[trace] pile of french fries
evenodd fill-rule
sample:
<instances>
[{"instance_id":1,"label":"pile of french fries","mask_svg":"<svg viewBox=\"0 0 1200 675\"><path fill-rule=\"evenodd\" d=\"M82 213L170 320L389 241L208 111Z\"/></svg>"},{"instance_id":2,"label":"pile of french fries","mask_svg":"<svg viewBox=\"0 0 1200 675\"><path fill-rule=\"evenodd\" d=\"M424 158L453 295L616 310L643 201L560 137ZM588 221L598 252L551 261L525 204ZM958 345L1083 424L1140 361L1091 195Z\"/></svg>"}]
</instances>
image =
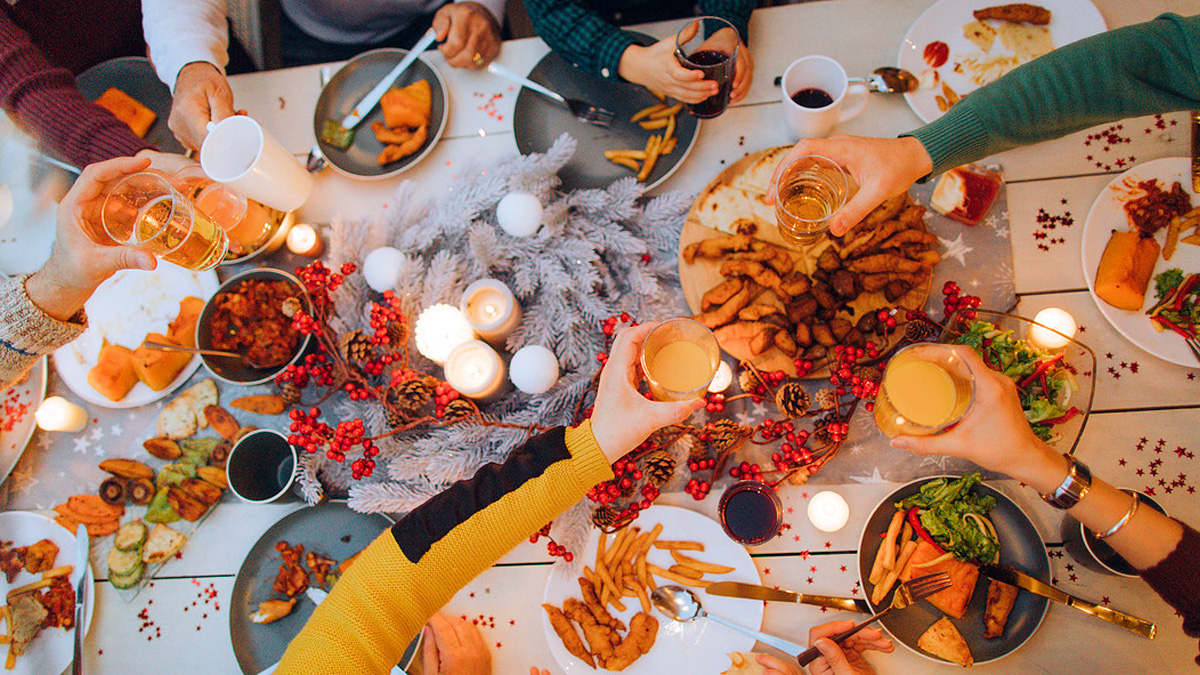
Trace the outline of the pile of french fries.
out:
<instances>
[{"instance_id":1,"label":"pile of french fries","mask_svg":"<svg viewBox=\"0 0 1200 675\"><path fill-rule=\"evenodd\" d=\"M642 533L638 527L626 527L609 542L607 533L601 533L593 569L585 565L583 574L597 589L602 606L611 605L619 611L626 611L622 598L637 598L644 612L651 612L649 595L657 586L654 577L673 583L694 587L705 587L711 582L704 579L705 574L723 574L733 571L733 567L714 564L698 560L684 552L704 553L704 544L692 541L659 541L663 525L657 524L648 532ZM652 548L669 551L675 563L666 569L648 562L647 556Z\"/></svg>"},{"instance_id":2,"label":"pile of french fries","mask_svg":"<svg viewBox=\"0 0 1200 675\"><path fill-rule=\"evenodd\" d=\"M6 603L11 603L13 598L24 593L35 592L50 586L56 578L67 577L73 573L74 565L66 565L43 571L40 579L25 585L11 589L6 595ZM17 645L12 640L13 629L10 610L7 604L0 608L0 619L4 623L7 633L0 633L0 644L9 644L5 666L6 670L12 670L15 666L18 653L16 649ZM77 597L76 602L80 601Z\"/></svg>"},{"instance_id":3,"label":"pile of french fries","mask_svg":"<svg viewBox=\"0 0 1200 675\"><path fill-rule=\"evenodd\" d=\"M1175 216L1169 224L1166 239L1162 251L1162 255L1165 260L1171 260L1176 250L1178 243L1182 242L1193 245L1200 245L1200 207L1196 207L1181 216ZM1188 229L1194 230L1192 234L1181 238L1181 234Z\"/></svg>"},{"instance_id":4,"label":"pile of french fries","mask_svg":"<svg viewBox=\"0 0 1200 675\"><path fill-rule=\"evenodd\" d=\"M650 176L660 156L672 153L676 146L678 139L675 134L677 117L682 109L681 103L669 106L665 103L658 103L645 108L633 115L630 121L638 123L646 130L664 129L663 133L651 135L644 149L614 150L606 151L605 156L609 161L637 172L637 181L644 181Z\"/></svg>"},{"instance_id":5,"label":"pile of french fries","mask_svg":"<svg viewBox=\"0 0 1200 675\"><path fill-rule=\"evenodd\" d=\"M879 605L897 581L918 546L912 527L906 520L904 511L898 509L890 521L887 532L874 560L868 580L874 586L871 596L871 605Z\"/></svg>"}]
</instances>

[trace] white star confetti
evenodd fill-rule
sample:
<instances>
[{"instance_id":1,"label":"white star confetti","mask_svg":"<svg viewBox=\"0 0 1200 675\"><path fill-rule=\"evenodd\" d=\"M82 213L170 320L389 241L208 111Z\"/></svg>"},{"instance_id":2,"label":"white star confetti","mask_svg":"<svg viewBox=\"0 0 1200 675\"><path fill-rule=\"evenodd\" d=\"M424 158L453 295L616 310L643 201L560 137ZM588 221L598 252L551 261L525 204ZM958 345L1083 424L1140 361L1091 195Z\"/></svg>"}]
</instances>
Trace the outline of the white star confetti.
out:
<instances>
[{"instance_id":1,"label":"white star confetti","mask_svg":"<svg viewBox=\"0 0 1200 675\"><path fill-rule=\"evenodd\" d=\"M966 254L972 252L974 249L966 245L963 241L963 235L960 231L957 238L953 240L949 240L938 236L938 238L945 249L943 253L943 259L948 258L956 258L965 268L965 258Z\"/></svg>"},{"instance_id":2,"label":"white star confetti","mask_svg":"<svg viewBox=\"0 0 1200 675\"><path fill-rule=\"evenodd\" d=\"M88 438L80 436L73 439L74 447L72 452L86 454L89 447Z\"/></svg>"},{"instance_id":3,"label":"white star confetti","mask_svg":"<svg viewBox=\"0 0 1200 675\"><path fill-rule=\"evenodd\" d=\"M849 476L849 479L857 483L870 484L876 484L889 482L882 477L878 467L875 467L870 475L853 475Z\"/></svg>"},{"instance_id":4,"label":"white star confetti","mask_svg":"<svg viewBox=\"0 0 1200 675\"><path fill-rule=\"evenodd\" d=\"M118 437L123 434L123 427L119 424L111 424L109 432L112 436Z\"/></svg>"}]
</instances>

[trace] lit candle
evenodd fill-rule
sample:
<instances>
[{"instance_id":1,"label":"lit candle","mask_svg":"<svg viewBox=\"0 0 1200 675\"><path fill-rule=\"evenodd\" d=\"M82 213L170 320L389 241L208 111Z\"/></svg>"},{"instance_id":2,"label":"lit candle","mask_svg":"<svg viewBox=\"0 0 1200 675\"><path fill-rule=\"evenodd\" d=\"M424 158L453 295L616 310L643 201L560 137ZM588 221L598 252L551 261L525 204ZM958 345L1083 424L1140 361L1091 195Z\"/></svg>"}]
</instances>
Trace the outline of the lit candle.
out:
<instances>
[{"instance_id":1,"label":"lit candle","mask_svg":"<svg viewBox=\"0 0 1200 675\"><path fill-rule=\"evenodd\" d=\"M472 340L456 346L446 358L444 369L447 382L462 395L483 402L491 402L504 393L507 373L505 366L498 353L483 341Z\"/></svg>"},{"instance_id":2,"label":"lit candle","mask_svg":"<svg viewBox=\"0 0 1200 675\"><path fill-rule=\"evenodd\" d=\"M733 378L732 370L726 361L721 361L715 374L708 388L708 392L716 393L725 391L731 385Z\"/></svg>"},{"instance_id":3,"label":"lit candle","mask_svg":"<svg viewBox=\"0 0 1200 675\"><path fill-rule=\"evenodd\" d=\"M58 431L74 433L82 431L88 423L87 410L59 396L51 396L43 401L35 413L36 422L39 428L48 431Z\"/></svg>"},{"instance_id":4,"label":"lit candle","mask_svg":"<svg viewBox=\"0 0 1200 675\"><path fill-rule=\"evenodd\" d=\"M1056 350L1065 347L1076 332L1077 326L1073 317L1067 311L1054 307L1049 307L1038 312L1034 319L1034 324L1030 326L1027 337L1030 343L1037 347L1047 350Z\"/></svg>"},{"instance_id":5,"label":"lit candle","mask_svg":"<svg viewBox=\"0 0 1200 675\"><path fill-rule=\"evenodd\" d=\"M474 332L461 311L456 307L444 304L438 304L425 309L418 317L414 330L417 349L422 355L440 365L444 364L451 351L456 347L475 338Z\"/></svg>"},{"instance_id":6,"label":"lit candle","mask_svg":"<svg viewBox=\"0 0 1200 675\"><path fill-rule=\"evenodd\" d=\"M287 248L295 254L314 258L320 255L324 249L324 245L314 228L310 224L298 223L293 226L288 233L286 239Z\"/></svg>"},{"instance_id":7,"label":"lit candle","mask_svg":"<svg viewBox=\"0 0 1200 675\"><path fill-rule=\"evenodd\" d=\"M807 509L807 516L811 523L818 529L825 532L834 532L843 528L849 520L849 507L847 502L840 494L830 491L822 491L812 496Z\"/></svg>"},{"instance_id":8,"label":"lit candle","mask_svg":"<svg viewBox=\"0 0 1200 675\"><path fill-rule=\"evenodd\" d=\"M460 307L467 320L478 335L484 340L498 347L502 347L505 339L519 324L521 316L521 308L511 290L503 283L494 279L480 279L469 285L463 295L460 303Z\"/></svg>"}]
</instances>

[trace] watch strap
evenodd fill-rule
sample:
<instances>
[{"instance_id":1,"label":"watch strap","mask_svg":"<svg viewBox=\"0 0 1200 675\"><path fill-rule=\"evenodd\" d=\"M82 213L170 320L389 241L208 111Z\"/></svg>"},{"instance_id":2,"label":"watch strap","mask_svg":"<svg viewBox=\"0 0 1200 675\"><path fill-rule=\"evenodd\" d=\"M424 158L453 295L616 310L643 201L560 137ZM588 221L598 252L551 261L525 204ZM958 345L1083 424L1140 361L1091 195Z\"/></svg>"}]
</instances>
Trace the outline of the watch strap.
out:
<instances>
[{"instance_id":1,"label":"watch strap","mask_svg":"<svg viewBox=\"0 0 1200 675\"><path fill-rule=\"evenodd\" d=\"M1053 493L1040 495L1049 504L1057 508L1066 510L1075 506L1087 493L1090 489L1092 477L1090 469L1084 464L1068 454L1063 454L1068 462L1068 475Z\"/></svg>"}]
</instances>

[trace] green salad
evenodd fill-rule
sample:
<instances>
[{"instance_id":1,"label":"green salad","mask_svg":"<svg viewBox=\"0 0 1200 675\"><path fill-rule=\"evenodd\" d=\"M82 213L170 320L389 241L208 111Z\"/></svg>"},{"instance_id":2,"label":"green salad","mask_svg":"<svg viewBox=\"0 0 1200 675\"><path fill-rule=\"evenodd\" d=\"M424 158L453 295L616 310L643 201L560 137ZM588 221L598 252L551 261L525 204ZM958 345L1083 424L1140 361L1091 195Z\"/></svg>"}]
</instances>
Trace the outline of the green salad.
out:
<instances>
[{"instance_id":1,"label":"green salad","mask_svg":"<svg viewBox=\"0 0 1200 675\"><path fill-rule=\"evenodd\" d=\"M971 488L982 481L980 474L974 473L952 481L941 477L923 485L917 493L897 503L897 508L905 511L909 522L919 536L961 561L993 562L997 560L1000 546L994 527L987 516L997 503L993 497L974 494Z\"/></svg>"},{"instance_id":2,"label":"green salad","mask_svg":"<svg viewBox=\"0 0 1200 675\"><path fill-rule=\"evenodd\" d=\"M1157 303L1147 312L1157 331L1170 330L1186 338L1194 338L1200 336L1200 274L1190 274L1185 276L1181 269L1173 268L1156 275L1154 280Z\"/></svg>"},{"instance_id":3,"label":"green salad","mask_svg":"<svg viewBox=\"0 0 1200 675\"><path fill-rule=\"evenodd\" d=\"M1054 355L1030 345L1026 340L1016 337L1012 330L1001 330L991 323L984 321L972 321L965 332L953 342L973 347L989 367L1008 376L1017 383L1019 398L1026 418L1035 434L1046 442L1055 438L1053 427L1071 419L1081 412L1075 407L1063 407L1072 393L1078 388L1069 368L1063 362L1063 354Z\"/></svg>"}]
</instances>

